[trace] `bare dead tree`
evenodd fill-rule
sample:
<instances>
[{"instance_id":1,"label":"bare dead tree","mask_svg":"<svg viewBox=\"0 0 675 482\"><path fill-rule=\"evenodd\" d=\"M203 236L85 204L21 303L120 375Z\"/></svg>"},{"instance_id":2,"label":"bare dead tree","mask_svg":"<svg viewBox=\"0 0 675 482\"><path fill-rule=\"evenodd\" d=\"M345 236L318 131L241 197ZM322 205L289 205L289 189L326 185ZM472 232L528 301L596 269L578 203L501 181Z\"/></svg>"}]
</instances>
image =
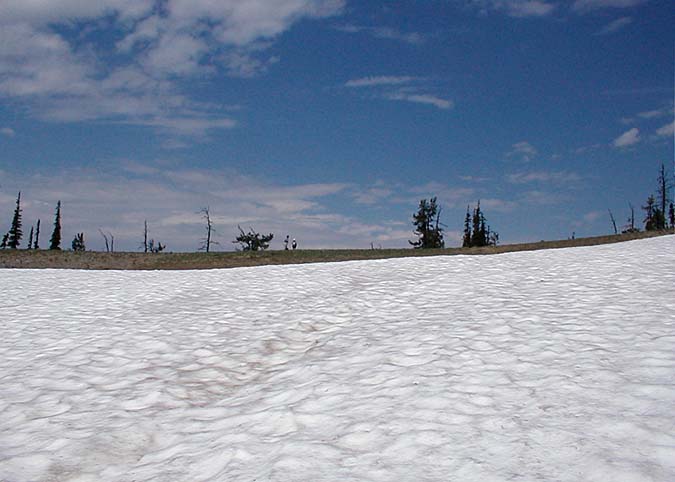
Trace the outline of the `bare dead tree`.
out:
<instances>
[{"instance_id":1,"label":"bare dead tree","mask_svg":"<svg viewBox=\"0 0 675 482\"><path fill-rule=\"evenodd\" d=\"M608 209L609 215L613 226L614 232L614 234L618 234L618 232L615 219L610 209Z\"/></svg>"},{"instance_id":2,"label":"bare dead tree","mask_svg":"<svg viewBox=\"0 0 675 482\"><path fill-rule=\"evenodd\" d=\"M148 251L148 229L147 220L144 220L144 239L143 243L144 253L147 253Z\"/></svg>"},{"instance_id":3,"label":"bare dead tree","mask_svg":"<svg viewBox=\"0 0 675 482\"><path fill-rule=\"evenodd\" d=\"M670 189L673 187L672 182L668 178L665 167L662 163L659 171L658 182L658 186L657 191L660 203L660 210L663 216L664 220L664 228L665 228L668 203L670 201L669 194Z\"/></svg>"},{"instance_id":4,"label":"bare dead tree","mask_svg":"<svg viewBox=\"0 0 675 482\"><path fill-rule=\"evenodd\" d=\"M635 217L634 206L629 202L630 213L631 213L629 218L627 220L628 223L622 232L625 233L629 233L636 232L639 230L635 228Z\"/></svg>"},{"instance_id":5,"label":"bare dead tree","mask_svg":"<svg viewBox=\"0 0 675 482\"><path fill-rule=\"evenodd\" d=\"M155 239L150 239L148 242L148 250L152 253L159 253L165 250L166 246L167 245L164 245L160 242L155 243Z\"/></svg>"},{"instance_id":6,"label":"bare dead tree","mask_svg":"<svg viewBox=\"0 0 675 482\"><path fill-rule=\"evenodd\" d=\"M199 249L209 253L212 245L220 244L212 239L212 238L215 231L212 220L210 216L210 208L207 206L199 211L206 223L206 236L200 240L203 242Z\"/></svg>"},{"instance_id":7,"label":"bare dead tree","mask_svg":"<svg viewBox=\"0 0 675 482\"><path fill-rule=\"evenodd\" d=\"M106 252L114 252L114 238L113 234L109 232L105 233L102 229L98 228L100 233L104 239L106 250Z\"/></svg>"}]
</instances>

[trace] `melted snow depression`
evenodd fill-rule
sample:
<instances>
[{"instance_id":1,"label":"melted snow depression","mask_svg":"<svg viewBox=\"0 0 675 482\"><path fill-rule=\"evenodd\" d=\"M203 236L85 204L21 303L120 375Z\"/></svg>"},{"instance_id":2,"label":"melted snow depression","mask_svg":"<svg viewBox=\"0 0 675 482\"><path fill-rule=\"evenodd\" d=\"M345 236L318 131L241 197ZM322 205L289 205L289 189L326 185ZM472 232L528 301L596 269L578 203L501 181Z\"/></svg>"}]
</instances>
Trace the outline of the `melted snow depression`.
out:
<instances>
[{"instance_id":1,"label":"melted snow depression","mask_svg":"<svg viewBox=\"0 0 675 482\"><path fill-rule=\"evenodd\" d=\"M3 270L0 315L0 480L7 482L42 481L535 481L675 481L675 235L614 245L486 256L437 257L204 271L170 272Z\"/></svg>"}]
</instances>

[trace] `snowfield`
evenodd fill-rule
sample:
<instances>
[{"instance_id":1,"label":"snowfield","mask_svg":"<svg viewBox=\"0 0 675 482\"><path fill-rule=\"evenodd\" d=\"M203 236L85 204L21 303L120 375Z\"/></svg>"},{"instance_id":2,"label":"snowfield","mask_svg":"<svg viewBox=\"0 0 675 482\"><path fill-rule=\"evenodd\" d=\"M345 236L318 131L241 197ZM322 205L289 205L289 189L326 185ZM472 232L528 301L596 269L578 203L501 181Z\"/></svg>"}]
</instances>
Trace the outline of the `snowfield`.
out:
<instances>
[{"instance_id":1,"label":"snowfield","mask_svg":"<svg viewBox=\"0 0 675 482\"><path fill-rule=\"evenodd\" d=\"M50 481L649 481L675 481L675 235L612 245L486 256L457 256L204 271L158 272L27 270L0 270L0 479L4 482Z\"/></svg>"}]
</instances>

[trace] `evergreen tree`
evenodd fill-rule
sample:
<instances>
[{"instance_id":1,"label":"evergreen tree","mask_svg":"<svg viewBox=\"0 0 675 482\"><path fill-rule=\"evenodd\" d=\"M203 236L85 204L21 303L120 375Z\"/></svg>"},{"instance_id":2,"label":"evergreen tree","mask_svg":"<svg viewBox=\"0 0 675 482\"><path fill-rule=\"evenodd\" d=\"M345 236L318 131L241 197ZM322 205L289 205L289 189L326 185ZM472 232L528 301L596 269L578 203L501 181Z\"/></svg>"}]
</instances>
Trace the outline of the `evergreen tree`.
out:
<instances>
[{"instance_id":1,"label":"evergreen tree","mask_svg":"<svg viewBox=\"0 0 675 482\"><path fill-rule=\"evenodd\" d=\"M467 212L465 220L463 247L480 247L492 245L496 246L499 239L498 233L491 230L481 209L479 199L471 217L469 207L467 207Z\"/></svg>"},{"instance_id":2,"label":"evergreen tree","mask_svg":"<svg viewBox=\"0 0 675 482\"><path fill-rule=\"evenodd\" d=\"M408 241L415 248L420 248L424 249L433 248L444 248L443 229L440 222L440 215L441 209L437 202L437 198L433 197L428 201L425 199L421 199L417 213L413 214L413 224L416 228L414 234L418 236L417 241Z\"/></svg>"},{"instance_id":3,"label":"evergreen tree","mask_svg":"<svg viewBox=\"0 0 675 482\"><path fill-rule=\"evenodd\" d=\"M665 170L664 164L662 164L659 172L657 192L659 197L660 205L659 207L664 219L663 226L656 229L665 229L666 225L665 220L665 215L667 211L668 207L668 194L671 187L672 187L668 180Z\"/></svg>"},{"instance_id":4,"label":"evergreen tree","mask_svg":"<svg viewBox=\"0 0 675 482\"><path fill-rule=\"evenodd\" d=\"M238 227L240 234L232 243L239 243L243 251L255 251L267 249L271 240L275 236L271 233L267 235L262 235L256 232L251 227L249 232L245 233L239 225Z\"/></svg>"},{"instance_id":5,"label":"evergreen tree","mask_svg":"<svg viewBox=\"0 0 675 482\"><path fill-rule=\"evenodd\" d=\"M29 240L28 244L27 249L30 250L32 249L34 234L34 229L32 225L31 227L29 236Z\"/></svg>"},{"instance_id":6,"label":"evergreen tree","mask_svg":"<svg viewBox=\"0 0 675 482\"><path fill-rule=\"evenodd\" d=\"M50 250L60 250L61 238L61 202L60 199L57 203L55 218L54 229L50 241Z\"/></svg>"},{"instance_id":7,"label":"evergreen tree","mask_svg":"<svg viewBox=\"0 0 675 482\"><path fill-rule=\"evenodd\" d=\"M485 225L484 224L483 215L480 208L480 200L478 200L476 208L474 209L472 223L472 229L471 246L476 247L483 246L484 237L481 236L481 224Z\"/></svg>"},{"instance_id":8,"label":"evergreen tree","mask_svg":"<svg viewBox=\"0 0 675 482\"><path fill-rule=\"evenodd\" d=\"M17 197L15 210L11 226L8 235L7 246L11 249L16 249L18 248L23 234L22 230L21 211L20 204L21 192L19 192Z\"/></svg>"},{"instance_id":9,"label":"evergreen tree","mask_svg":"<svg viewBox=\"0 0 675 482\"><path fill-rule=\"evenodd\" d=\"M6 233L7 234L3 235L2 241L0 243L0 249L4 249L7 248L7 242L10 234Z\"/></svg>"},{"instance_id":10,"label":"evergreen tree","mask_svg":"<svg viewBox=\"0 0 675 482\"><path fill-rule=\"evenodd\" d=\"M655 221L655 212L657 209L655 205L655 199L653 195L650 195L647 200L647 204L642 207L646 214L644 221L645 225L645 230L649 231L657 229Z\"/></svg>"},{"instance_id":11,"label":"evergreen tree","mask_svg":"<svg viewBox=\"0 0 675 482\"><path fill-rule=\"evenodd\" d=\"M462 247L471 247L471 219L470 208L467 204L467 208L464 225L464 229L463 242Z\"/></svg>"},{"instance_id":12,"label":"evergreen tree","mask_svg":"<svg viewBox=\"0 0 675 482\"><path fill-rule=\"evenodd\" d=\"M40 224L40 219L38 219L37 222L35 235L33 247L35 250L39 249L39 244Z\"/></svg>"},{"instance_id":13,"label":"evergreen tree","mask_svg":"<svg viewBox=\"0 0 675 482\"><path fill-rule=\"evenodd\" d=\"M675 207L672 201L669 206L669 219L670 227L671 229L675 229Z\"/></svg>"},{"instance_id":14,"label":"evergreen tree","mask_svg":"<svg viewBox=\"0 0 675 482\"><path fill-rule=\"evenodd\" d=\"M86 249L84 238L84 234L82 233L78 233L74 238L71 244L72 248L73 251L78 252L84 252Z\"/></svg>"}]
</instances>

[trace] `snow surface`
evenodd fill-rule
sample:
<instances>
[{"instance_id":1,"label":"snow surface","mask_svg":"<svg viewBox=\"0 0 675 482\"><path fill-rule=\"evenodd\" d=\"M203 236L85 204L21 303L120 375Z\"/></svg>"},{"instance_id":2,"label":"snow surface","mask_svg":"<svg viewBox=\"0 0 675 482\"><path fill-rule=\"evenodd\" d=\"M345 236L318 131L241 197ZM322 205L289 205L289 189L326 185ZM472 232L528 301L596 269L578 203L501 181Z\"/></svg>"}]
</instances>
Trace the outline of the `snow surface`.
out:
<instances>
[{"instance_id":1,"label":"snow surface","mask_svg":"<svg viewBox=\"0 0 675 482\"><path fill-rule=\"evenodd\" d=\"M110 272L43 270L0 270L0 479L4 481L482 481L675 481L675 236L612 245L477 257L458 256L188 272Z\"/></svg>"}]
</instances>

